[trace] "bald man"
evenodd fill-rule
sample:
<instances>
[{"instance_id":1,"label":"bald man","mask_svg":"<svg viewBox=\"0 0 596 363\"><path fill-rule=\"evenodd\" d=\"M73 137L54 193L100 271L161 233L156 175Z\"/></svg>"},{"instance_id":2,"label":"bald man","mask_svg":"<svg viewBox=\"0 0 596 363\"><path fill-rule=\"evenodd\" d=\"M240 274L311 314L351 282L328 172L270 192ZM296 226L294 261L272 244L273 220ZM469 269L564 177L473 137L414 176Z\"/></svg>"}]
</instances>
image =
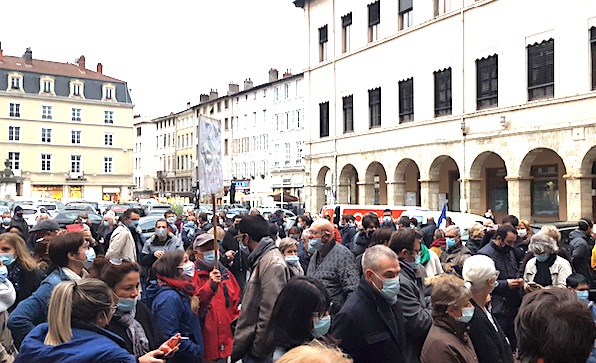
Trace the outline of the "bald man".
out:
<instances>
[{"instance_id":1,"label":"bald man","mask_svg":"<svg viewBox=\"0 0 596 363\"><path fill-rule=\"evenodd\" d=\"M332 303L330 314L334 315L339 311L349 295L357 289L359 282L359 274L354 260L354 256L349 249L342 245L335 242L334 233L334 228L330 221L323 218L314 221L310 228L310 238L308 248L309 252L313 254L310 260L307 271L307 275L319 280L326 288Z\"/></svg>"}]
</instances>

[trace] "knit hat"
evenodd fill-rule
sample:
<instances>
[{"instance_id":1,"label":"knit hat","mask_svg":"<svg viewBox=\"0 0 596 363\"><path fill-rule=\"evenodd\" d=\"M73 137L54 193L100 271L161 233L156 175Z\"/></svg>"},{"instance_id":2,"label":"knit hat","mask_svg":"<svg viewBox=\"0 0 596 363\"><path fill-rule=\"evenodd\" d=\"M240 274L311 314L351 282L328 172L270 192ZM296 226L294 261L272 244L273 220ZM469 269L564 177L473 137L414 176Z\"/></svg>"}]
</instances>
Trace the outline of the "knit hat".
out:
<instances>
[{"instance_id":1,"label":"knit hat","mask_svg":"<svg viewBox=\"0 0 596 363\"><path fill-rule=\"evenodd\" d=\"M14 212L17 213L18 211L22 211L23 210L21 206L17 205L14 209Z\"/></svg>"},{"instance_id":2,"label":"knit hat","mask_svg":"<svg viewBox=\"0 0 596 363\"><path fill-rule=\"evenodd\" d=\"M11 282L7 278L4 283L0 283L0 312L6 312L9 307L13 305L16 299L16 293L14 288Z\"/></svg>"}]
</instances>

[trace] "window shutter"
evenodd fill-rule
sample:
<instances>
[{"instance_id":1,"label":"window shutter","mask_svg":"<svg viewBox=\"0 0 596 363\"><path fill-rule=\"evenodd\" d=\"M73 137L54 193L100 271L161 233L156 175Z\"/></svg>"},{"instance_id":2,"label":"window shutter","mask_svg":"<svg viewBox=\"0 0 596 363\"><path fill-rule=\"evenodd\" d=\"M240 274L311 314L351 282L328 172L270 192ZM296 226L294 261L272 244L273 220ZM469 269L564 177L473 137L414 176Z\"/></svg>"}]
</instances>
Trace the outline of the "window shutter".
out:
<instances>
[{"instance_id":1,"label":"window shutter","mask_svg":"<svg viewBox=\"0 0 596 363\"><path fill-rule=\"evenodd\" d=\"M369 19L369 26L373 26L379 24L380 22L380 3L381 2L377 1L373 3L368 5Z\"/></svg>"},{"instance_id":2,"label":"window shutter","mask_svg":"<svg viewBox=\"0 0 596 363\"><path fill-rule=\"evenodd\" d=\"M328 41L328 36L327 25L323 26L324 27L319 28L319 42L320 44L324 43Z\"/></svg>"},{"instance_id":3,"label":"window shutter","mask_svg":"<svg viewBox=\"0 0 596 363\"><path fill-rule=\"evenodd\" d=\"M407 12L408 11L412 10L413 6L413 1L411 0L399 0L399 13Z\"/></svg>"},{"instance_id":4,"label":"window shutter","mask_svg":"<svg viewBox=\"0 0 596 363\"><path fill-rule=\"evenodd\" d=\"M532 45L528 47L528 87L545 85L554 82L554 40L550 39L539 44Z\"/></svg>"},{"instance_id":5,"label":"window shutter","mask_svg":"<svg viewBox=\"0 0 596 363\"><path fill-rule=\"evenodd\" d=\"M342 17L342 27L344 27L348 26L352 24L352 13L349 13Z\"/></svg>"}]
</instances>

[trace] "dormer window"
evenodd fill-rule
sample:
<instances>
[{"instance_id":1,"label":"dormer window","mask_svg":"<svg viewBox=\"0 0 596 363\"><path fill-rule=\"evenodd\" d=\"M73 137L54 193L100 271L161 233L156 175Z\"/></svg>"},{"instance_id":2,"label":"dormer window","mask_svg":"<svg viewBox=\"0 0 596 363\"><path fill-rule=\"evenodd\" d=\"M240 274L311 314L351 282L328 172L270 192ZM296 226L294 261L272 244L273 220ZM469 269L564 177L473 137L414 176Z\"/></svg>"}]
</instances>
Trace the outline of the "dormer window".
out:
<instances>
[{"instance_id":1,"label":"dormer window","mask_svg":"<svg viewBox=\"0 0 596 363\"><path fill-rule=\"evenodd\" d=\"M55 95L54 90L54 79L51 77L46 76L42 76L40 79L40 94Z\"/></svg>"},{"instance_id":2,"label":"dormer window","mask_svg":"<svg viewBox=\"0 0 596 363\"><path fill-rule=\"evenodd\" d=\"M23 75L19 73L13 72L15 73L9 73L8 76L8 84L7 91L23 91Z\"/></svg>"},{"instance_id":3,"label":"dormer window","mask_svg":"<svg viewBox=\"0 0 596 363\"><path fill-rule=\"evenodd\" d=\"M73 86L73 95L78 96L80 96L81 92L80 94L80 85L76 84L74 85Z\"/></svg>"},{"instance_id":4,"label":"dormer window","mask_svg":"<svg viewBox=\"0 0 596 363\"><path fill-rule=\"evenodd\" d=\"M20 89L20 78L14 77L12 78L11 79L11 89L15 89L16 90Z\"/></svg>"},{"instance_id":5,"label":"dormer window","mask_svg":"<svg viewBox=\"0 0 596 363\"><path fill-rule=\"evenodd\" d=\"M84 84L82 81L78 80L72 80L70 83L70 97L75 97L84 98Z\"/></svg>"},{"instance_id":6,"label":"dormer window","mask_svg":"<svg viewBox=\"0 0 596 363\"><path fill-rule=\"evenodd\" d=\"M115 89L114 85L110 84L104 84L103 89L103 100L111 101L115 101L115 97L116 97L115 93Z\"/></svg>"}]
</instances>

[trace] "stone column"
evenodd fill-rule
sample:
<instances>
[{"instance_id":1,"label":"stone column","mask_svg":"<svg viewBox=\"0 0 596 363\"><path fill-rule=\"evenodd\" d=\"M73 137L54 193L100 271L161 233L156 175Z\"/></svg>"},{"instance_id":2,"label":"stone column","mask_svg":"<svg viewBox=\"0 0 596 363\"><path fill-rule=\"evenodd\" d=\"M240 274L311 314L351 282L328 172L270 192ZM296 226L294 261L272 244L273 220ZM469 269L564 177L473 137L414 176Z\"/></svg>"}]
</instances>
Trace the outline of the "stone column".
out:
<instances>
[{"instance_id":1,"label":"stone column","mask_svg":"<svg viewBox=\"0 0 596 363\"><path fill-rule=\"evenodd\" d=\"M405 205L405 181L396 181L388 183L387 188L388 191L387 202L388 205Z\"/></svg>"},{"instance_id":2,"label":"stone column","mask_svg":"<svg viewBox=\"0 0 596 363\"><path fill-rule=\"evenodd\" d=\"M566 174L562 176L566 183L567 201L567 221L577 221L585 216L590 217L591 219L592 211L592 196L591 192L592 188L592 177L585 177L580 174Z\"/></svg>"},{"instance_id":3,"label":"stone column","mask_svg":"<svg viewBox=\"0 0 596 363\"><path fill-rule=\"evenodd\" d=\"M337 203L340 204L347 204L348 202L348 198L350 191L350 185L346 183L342 183L340 182L338 186L337 199Z\"/></svg>"},{"instance_id":4,"label":"stone column","mask_svg":"<svg viewBox=\"0 0 596 363\"><path fill-rule=\"evenodd\" d=\"M506 176L505 179L508 184L508 214L512 214L521 219L531 220L531 204L532 200L531 193L531 182L534 178L532 177Z\"/></svg>"},{"instance_id":5,"label":"stone column","mask_svg":"<svg viewBox=\"0 0 596 363\"><path fill-rule=\"evenodd\" d=\"M485 207L481 203L482 199L481 190L481 184L483 181L483 179L476 179L470 178L464 180L467 196L463 196L467 199L468 205L468 212L474 214L483 215L485 212Z\"/></svg>"},{"instance_id":6,"label":"stone column","mask_svg":"<svg viewBox=\"0 0 596 363\"><path fill-rule=\"evenodd\" d=\"M421 207L427 208L433 210L439 210L439 202L438 197L439 189L439 185L438 181L428 180L424 180L420 179L419 181L421 184Z\"/></svg>"},{"instance_id":7,"label":"stone column","mask_svg":"<svg viewBox=\"0 0 596 363\"><path fill-rule=\"evenodd\" d=\"M357 184L359 198L358 199L358 204L363 204L370 205L374 203L374 183L367 183L364 181L359 181Z\"/></svg>"}]
</instances>

